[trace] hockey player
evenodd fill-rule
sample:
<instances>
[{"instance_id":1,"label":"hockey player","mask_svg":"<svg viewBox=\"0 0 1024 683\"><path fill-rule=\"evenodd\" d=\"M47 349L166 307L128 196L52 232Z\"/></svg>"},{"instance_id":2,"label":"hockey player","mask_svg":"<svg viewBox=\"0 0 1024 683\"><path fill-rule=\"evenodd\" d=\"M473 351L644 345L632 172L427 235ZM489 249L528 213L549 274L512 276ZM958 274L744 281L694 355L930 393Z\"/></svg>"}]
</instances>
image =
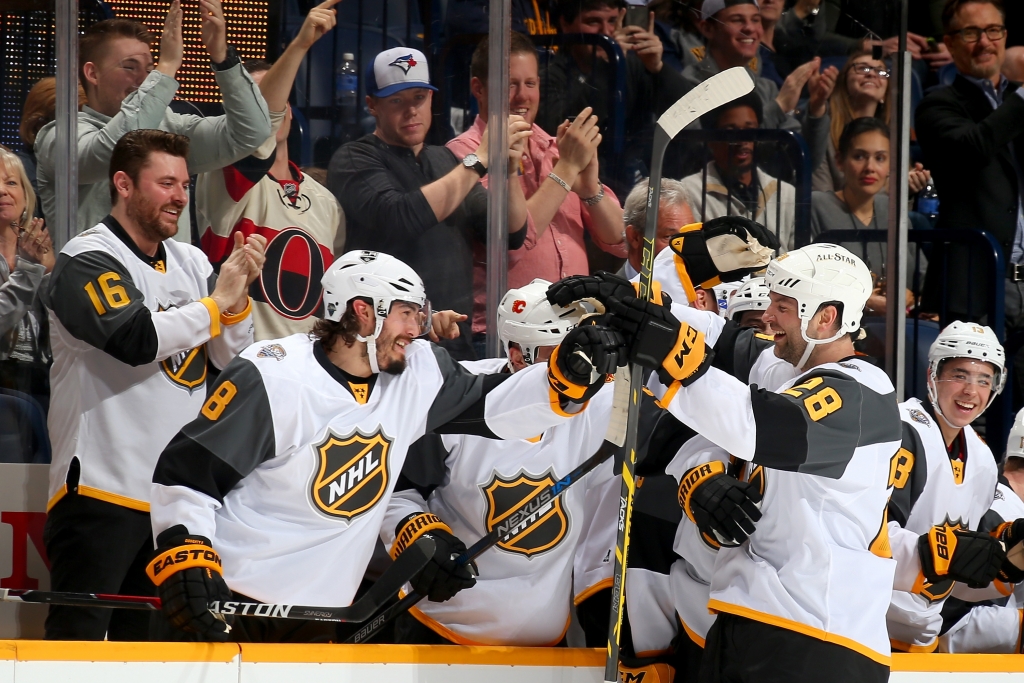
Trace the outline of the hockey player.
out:
<instances>
[{"instance_id":1,"label":"hockey player","mask_svg":"<svg viewBox=\"0 0 1024 683\"><path fill-rule=\"evenodd\" d=\"M942 626L941 605L953 589L955 580L973 588L984 588L1001 573L1004 582L1021 573L1004 556L998 540L978 527L991 505L997 481L997 467L991 451L970 426L988 407L1005 385L1004 351L992 330L979 324L954 321L943 330L929 348L928 403L912 398L899 405L903 424L903 444L890 465L889 541L898 567L886 622L893 651L933 652ZM1007 549L1013 543L1012 535L1006 530Z\"/></svg>"},{"instance_id":2,"label":"hockey player","mask_svg":"<svg viewBox=\"0 0 1024 683\"><path fill-rule=\"evenodd\" d=\"M514 374L475 375L453 361L445 350L415 338L426 331L428 306L422 280L409 266L386 254L355 250L338 259L323 277L326 319L309 336L301 334L249 347L225 371L197 419L184 427L163 451L153 476L153 530L159 550L147 570L158 587L169 622L211 640L227 639L228 627L207 611L207 602L229 596L228 589L261 602L349 605L364 574L410 445L425 433L470 433L491 438L530 439L580 413L616 367L622 337L605 327L587 326L571 330L547 361ZM435 601L444 601L475 582L469 568L453 562L466 546L435 521L416 517L400 530L402 549L427 532L436 539L436 556L411 582L414 589ZM223 562L166 565L184 545L213 548ZM251 637L249 619L237 621L233 638Z\"/></svg>"},{"instance_id":3,"label":"hockey player","mask_svg":"<svg viewBox=\"0 0 1024 683\"><path fill-rule=\"evenodd\" d=\"M742 328L753 328L763 333L770 333L770 327L763 321L763 314L770 302L769 291L763 277L753 277L742 284L730 297L726 314L726 318L734 321Z\"/></svg>"},{"instance_id":4,"label":"hockey player","mask_svg":"<svg viewBox=\"0 0 1024 683\"><path fill-rule=\"evenodd\" d=\"M212 263L219 264L228 256L235 231L244 235L259 234L267 239L267 264L259 279L250 286L256 340L263 340L311 330L321 306L322 290L319 280L332 262L336 234L342 217L340 207L333 194L289 161L288 142L292 118L287 101L299 66L316 41L334 27L337 0L328 0L310 10L296 36L275 64L245 65L254 81L258 84L271 112L272 136L251 155L217 170L198 175L196 182L196 209L203 249Z\"/></svg>"},{"instance_id":5,"label":"hockey player","mask_svg":"<svg viewBox=\"0 0 1024 683\"><path fill-rule=\"evenodd\" d=\"M723 544L715 560L709 607L719 614L707 637L701 680L758 681L886 681L891 657L883 628L895 566L885 547L889 538L884 521L890 460L902 441L899 416L892 385L881 370L855 357L850 335L859 328L862 309L872 289L871 275L860 260L837 245L814 244L771 261L765 274L772 302L764 314L774 331L775 354L803 372L776 392L745 384L712 367L704 336L660 306L629 297L609 302L613 323L624 328L632 340L631 358L657 371L648 386L674 416L734 456L764 468L765 488L759 510L753 488L726 475L724 463L705 463L685 472L679 492L683 510L703 532Z\"/></svg>"},{"instance_id":6,"label":"hockey player","mask_svg":"<svg viewBox=\"0 0 1024 683\"><path fill-rule=\"evenodd\" d=\"M419 519L430 519L437 529L432 532L472 540L483 536L509 517L525 499L543 487L554 483L596 452L602 443L612 406L613 384L609 383L592 397L586 411L578 418L550 428L529 438L500 441L467 433L424 437L413 446L381 526L381 538L393 554L405 541L399 532ZM404 643L531 646L552 646L562 641L568 627L574 553L587 519L586 491L612 474L610 461L552 503L517 522L518 534L483 553L476 561L480 573L475 586L445 602L424 602L396 621L396 640ZM539 278L524 287L507 291L498 308L498 332L507 357L463 364L478 372L524 372L535 364L543 364L586 311L579 304L568 308L554 307L545 299L550 283Z\"/></svg>"},{"instance_id":7,"label":"hockey player","mask_svg":"<svg viewBox=\"0 0 1024 683\"><path fill-rule=\"evenodd\" d=\"M954 595L944 601L942 609L943 633L938 637L939 651L950 653L975 653L1016 654L1022 651L1021 633L1024 619L1024 584L1017 584L1009 595L1001 595L997 598L974 602L962 600ZM982 519L980 527L985 532L1007 526L1019 526L1024 515L1024 415L1024 409L1017 414L1008 439L1006 451L991 507Z\"/></svg>"},{"instance_id":8,"label":"hockey player","mask_svg":"<svg viewBox=\"0 0 1024 683\"><path fill-rule=\"evenodd\" d=\"M70 240L61 251L44 297L48 309L54 362L51 372L52 398L48 424L53 446L47 519L44 535L53 590L153 595L153 587L142 571L153 550L149 511L152 473L161 449L181 427L196 417L206 399L207 361L222 369L252 340L251 306L245 292L262 267L264 240L256 235L243 244L240 234L218 277L201 251L173 239L188 201L188 137L153 130L139 130L126 133L114 146L110 168L113 211L101 223ZM47 639L98 640L146 640L149 617L141 612L51 606L46 620Z\"/></svg>"}]
</instances>

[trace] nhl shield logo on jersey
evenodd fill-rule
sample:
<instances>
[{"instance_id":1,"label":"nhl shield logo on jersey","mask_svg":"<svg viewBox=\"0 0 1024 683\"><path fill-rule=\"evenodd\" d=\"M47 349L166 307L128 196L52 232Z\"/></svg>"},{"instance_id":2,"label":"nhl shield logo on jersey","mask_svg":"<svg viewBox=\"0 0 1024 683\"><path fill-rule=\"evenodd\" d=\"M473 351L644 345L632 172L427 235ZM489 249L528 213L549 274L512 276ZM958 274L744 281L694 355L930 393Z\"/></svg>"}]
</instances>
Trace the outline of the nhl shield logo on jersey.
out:
<instances>
[{"instance_id":1,"label":"nhl shield logo on jersey","mask_svg":"<svg viewBox=\"0 0 1024 683\"><path fill-rule=\"evenodd\" d=\"M311 478L310 495L313 506L320 512L328 516L349 520L369 510L382 499L389 483L389 453L393 440L378 427L377 431L368 435L358 431L342 438L329 429L324 440L313 447L316 455L316 467Z\"/></svg>"},{"instance_id":2,"label":"nhl shield logo on jersey","mask_svg":"<svg viewBox=\"0 0 1024 683\"><path fill-rule=\"evenodd\" d=\"M520 511L520 507L540 491L556 483L556 479L548 472L540 478L521 472L508 480L496 474L483 489L487 507L486 524L488 531L498 530L506 539L497 543L499 548L529 557L554 548L567 534L569 522L560 498L539 501L527 509Z\"/></svg>"},{"instance_id":3,"label":"nhl shield logo on jersey","mask_svg":"<svg viewBox=\"0 0 1024 683\"><path fill-rule=\"evenodd\" d=\"M205 344L188 350L177 353L161 362L161 367L168 379L177 386L186 389L190 394L200 387L204 386L207 374L207 353Z\"/></svg>"}]
</instances>

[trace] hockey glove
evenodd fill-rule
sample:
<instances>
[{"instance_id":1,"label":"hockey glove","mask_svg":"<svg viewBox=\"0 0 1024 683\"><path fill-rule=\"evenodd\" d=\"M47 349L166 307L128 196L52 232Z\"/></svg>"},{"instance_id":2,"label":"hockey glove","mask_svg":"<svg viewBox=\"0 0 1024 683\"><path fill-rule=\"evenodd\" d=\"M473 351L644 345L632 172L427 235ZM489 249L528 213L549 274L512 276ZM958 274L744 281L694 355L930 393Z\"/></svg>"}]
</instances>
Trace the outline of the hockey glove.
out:
<instances>
[{"instance_id":1,"label":"hockey glove","mask_svg":"<svg viewBox=\"0 0 1024 683\"><path fill-rule=\"evenodd\" d=\"M1024 580L1024 567L1018 566L1017 562L1023 562L1021 551L1024 547L1020 545L1024 540L1024 517L1011 522L1004 522L989 533L1002 543L1008 558L1003 563L997 578L1006 583L1018 583Z\"/></svg>"},{"instance_id":2,"label":"hockey glove","mask_svg":"<svg viewBox=\"0 0 1024 683\"><path fill-rule=\"evenodd\" d=\"M620 365L625 365L627 361L626 345L621 335L615 330L599 325L588 324L579 326L571 330L553 352L548 362L548 384L561 398L574 403L585 403L604 385L609 374L613 374Z\"/></svg>"},{"instance_id":3,"label":"hockey glove","mask_svg":"<svg viewBox=\"0 0 1024 683\"><path fill-rule=\"evenodd\" d=\"M227 641L230 627L225 617L211 612L208 607L211 602L230 600L232 595L222 576L221 560L206 537L189 535L184 525L176 525L160 534L157 539L158 550L147 566L146 573L157 587L163 612L173 626L182 630L199 634L204 640Z\"/></svg>"},{"instance_id":4,"label":"hockey glove","mask_svg":"<svg viewBox=\"0 0 1024 683\"><path fill-rule=\"evenodd\" d=\"M447 601L460 591L475 585L478 571L474 562L459 564L454 560L467 550L465 544L451 533L451 529L435 515L421 511L408 516L400 522L396 531L396 539L390 551L393 560L421 536L430 536L435 542L435 552L428 564L409 581L416 592L435 602Z\"/></svg>"},{"instance_id":5,"label":"hockey glove","mask_svg":"<svg viewBox=\"0 0 1024 683\"><path fill-rule=\"evenodd\" d=\"M610 299L608 305L610 326L621 331L629 346L629 360L656 371L664 386L671 386L674 381L679 381L682 386L687 386L701 377L711 365L713 351L706 345L703 333L676 319L667 306L642 300L629 296L622 300Z\"/></svg>"},{"instance_id":6,"label":"hockey glove","mask_svg":"<svg viewBox=\"0 0 1024 683\"><path fill-rule=\"evenodd\" d=\"M983 588L989 585L998 575L1006 557L998 540L986 533L958 529L943 523L934 527L919 537L918 548L924 577L933 584L949 579L965 583L970 588Z\"/></svg>"},{"instance_id":7,"label":"hockey glove","mask_svg":"<svg viewBox=\"0 0 1024 683\"><path fill-rule=\"evenodd\" d=\"M776 236L758 223L740 216L726 216L685 226L669 242L670 249L683 261L685 272L679 271L680 279L688 292L695 287L709 288L722 282L734 281L766 267L780 245Z\"/></svg>"},{"instance_id":8,"label":"hockey glove","mask_svg":"<svg viewBox=\"0 0 1024 683\"><path fill-rule=\"evenodd\" d=\"M726 464L720 461L714 460L690 469L684 473L678 492L678 501L687 517L693 522L709 545L716 546L734 547L743 543L755 530L755 524L762 516L760 511L761 493L758 487L752 483L739 481L726 473Z\"/></svg>"},{"instance_id":9,"label":"hockey glove","mask_svg":"<svg viewBox=\"0 0 1024 683\"><path fill-rule=\"evenodd\" d=\"M613 297L620 298L627 295L634 295L636 291L634 285L628 280L614 274L602 271L590 276L570 276L554 283L547 289L547 299L549 303L564 307L569 307L575 302L587 299L595 299L605 306L608 299Z\"/></svg>"}]
</instances>

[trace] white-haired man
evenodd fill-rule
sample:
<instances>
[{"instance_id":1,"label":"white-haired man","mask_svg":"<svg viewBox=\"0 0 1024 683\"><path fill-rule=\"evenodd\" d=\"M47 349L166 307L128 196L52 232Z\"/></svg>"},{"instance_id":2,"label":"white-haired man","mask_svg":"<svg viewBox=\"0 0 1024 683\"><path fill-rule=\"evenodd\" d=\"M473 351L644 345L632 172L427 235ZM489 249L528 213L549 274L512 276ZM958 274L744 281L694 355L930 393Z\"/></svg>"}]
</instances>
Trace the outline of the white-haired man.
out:
<instances>
[{"instance_id":1,"label":"white-haired man","mask_svg":"<svg viewBox=\"0 0 1024 683\"><path fill-rule=\"evenodd\" d=\"M162 452L153 475L153 532L159 550L146 571L158 586L165 613L173 625L212 640L228 639L228 627L205 608L208 601L228 598L229 589L261 602L348 605L353 599L369 561L409 446L425 433L469 432L493 438L531 438L573 417L604 386L607 373L614 371L622 337L596 324L572 330L548 362L513 375L475 375L453 361L444 349L416 339L427 331L430 315L423 282L414 270L391 255L355 250L338 259L323 276L325 318L310 335L300 334L252 345L227 367L196 420L186 425ZM431 562L412 580L413 588L433 600L445 600L474 582L468 568L451 559L466 549L460 540L436 526L413 523L402 531L407 545L435 528L436 551ZM196 566L166 565L182 547L214 548L224 562ZM273 630L246 619L237 624L231 637L273 640Z\"/></svg>"},{"instance_id":2,"label":"white-haired man","mask_svg":"<svg viewBox=\"0 0 1024 683\"><path fill-rule=\"evenodd\" d=\"M1010 594L1014 583L1024 578L1024 573L1007 560L999 541L1008 549L1021 540L1022 525L1001 527L993 536L980 527L992 504L999 471L991 451L970 426L989 406L1005 385L1004 351L993 330L979 324L954 321L941 332L929 349L928 402L912 398L900 404L904 440L890 467L888 521L891 549L898 564L887 624L893 651L934 652L943 624L942 607L948 595L965 589L989 589L996 598Z\"/></svg>"},{"instance_id":3,"label":"white-haired man","mask_svg":"<svg viewBox=\"0 0 1024 683\"><path fill-rule=\"evenodd\" d=\"M655 371L648 386L672 415L730 454L764 468L764 492L759 506L755 487L729 476L720 460L700 464L684 473L678 495L685 514L707 535L722 544L715 561L708 607L719 614L707 637L701 679L745 681L887 681L891 653L883 629L896 565L887 551L888 531L884 522L890 461L902 438L893 385L882 371L855 357L851 335L859 328L862 309L873 287L869 271L859 259L837 245L815 244L772 260L765 273L772 300L763 317L773 326L775 354L803 373L775 391L750 386L713 367L704 335L661 306L629 297L609 300L612 320L632 340L631 359ZM686 279L698 282L706 278L691 271ZM696 231L684 236L700 243L702 235Z\"/></svg>"}]
</instances>

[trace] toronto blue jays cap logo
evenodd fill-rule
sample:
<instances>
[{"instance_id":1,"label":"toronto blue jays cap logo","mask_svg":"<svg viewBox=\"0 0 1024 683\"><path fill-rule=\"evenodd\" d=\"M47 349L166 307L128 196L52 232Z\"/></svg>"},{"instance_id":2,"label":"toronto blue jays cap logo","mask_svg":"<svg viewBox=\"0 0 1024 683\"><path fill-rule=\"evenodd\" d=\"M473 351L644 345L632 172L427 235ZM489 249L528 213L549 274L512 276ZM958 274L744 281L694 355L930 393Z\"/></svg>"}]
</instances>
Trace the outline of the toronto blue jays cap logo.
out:
<instances>
[{"instance_id":1,"label":"toronto blue jays cap logo","mask_svg":"<svg viewBox=\"0 0 1024 683\"><path fill-rule=\"evenodd\" d=\"M411 68L417 65L417 63L412 54L407 54L397 58L388 65L391 66L395 66L403 70L403 73L407 74Z\"/></svg>"}]
</instances>

